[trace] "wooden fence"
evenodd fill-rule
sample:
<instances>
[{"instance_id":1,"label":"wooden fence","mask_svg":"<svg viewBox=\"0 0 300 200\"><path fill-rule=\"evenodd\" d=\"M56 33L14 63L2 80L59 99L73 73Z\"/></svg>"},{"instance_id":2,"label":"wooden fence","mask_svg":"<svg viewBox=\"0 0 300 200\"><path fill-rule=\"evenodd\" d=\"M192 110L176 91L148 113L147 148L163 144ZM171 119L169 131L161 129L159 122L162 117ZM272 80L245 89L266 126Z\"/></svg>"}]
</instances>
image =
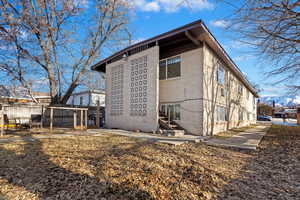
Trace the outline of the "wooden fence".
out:
<instances>
[{"instance_id":1,"label":"wooden fence","mask_svg":"<svg viewBox=\"0 0 300 200\"><path fill-rule=\"evenodd\" d=\"M15 127L19 125L31 126L33 119L41 121L43 123L34 123L39 124L44 127L73 128L79 129L86 128L89 126L95 128L103 126L104 122L104 107L74 107L63 105L58 105L51 107L47 107L40 105L16 104L10 105L0 105L3 108L0 111L0 126L8 128L11 127ZM52 116L52 125L51 122L51 114ZM5 122L1 123L1 121L2 120Z\"/></svg>"},{"instance_id":2,"label":"wooden fence","mask_svg":"<svg viewBox=\"0 0 300 200\"><path fill-rule=\"evenodd\" d=\"M2 107L3 115L11 122L9 123L17 122L20 124L29 124L32 115L42 115L44 107L40 105L36 105L18 104L14 104L12 105L2 105Z\"/></svg>"}]
</instances>

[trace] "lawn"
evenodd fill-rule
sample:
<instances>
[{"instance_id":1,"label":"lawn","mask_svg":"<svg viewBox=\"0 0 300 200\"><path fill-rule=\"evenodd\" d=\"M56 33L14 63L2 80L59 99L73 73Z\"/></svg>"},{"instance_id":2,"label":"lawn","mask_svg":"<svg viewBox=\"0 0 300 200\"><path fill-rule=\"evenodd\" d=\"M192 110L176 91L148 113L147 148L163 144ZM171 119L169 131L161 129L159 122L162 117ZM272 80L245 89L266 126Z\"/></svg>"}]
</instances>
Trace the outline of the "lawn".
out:
<instances>
[{"instance_id":1,"label":"lawn","mask_svg":"<svg viewBox=\"0 0 300 200\"><path fill-rule=\"evenodd\" d=\"M267 135L263 140L258 151L252 152L226 148L211 147L200 143L177 146L172 146L165 144L156 144L141 140L111 135L101 137L79 136L62 139L45 139L38 142L23 142L4 144L0 144L0 199L114 199L273 199L300 199L300 181L300 165L300 128L287 129L280 126L272 126Z\"/></svg>"}]
</instances>

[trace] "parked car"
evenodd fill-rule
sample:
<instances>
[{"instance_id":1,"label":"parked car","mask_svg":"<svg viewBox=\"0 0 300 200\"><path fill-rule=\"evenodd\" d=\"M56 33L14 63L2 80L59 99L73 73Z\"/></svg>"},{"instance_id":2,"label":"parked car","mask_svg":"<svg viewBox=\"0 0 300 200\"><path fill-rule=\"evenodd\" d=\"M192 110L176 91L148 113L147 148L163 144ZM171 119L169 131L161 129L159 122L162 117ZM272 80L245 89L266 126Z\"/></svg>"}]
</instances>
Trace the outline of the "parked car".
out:
<instances>
[{"instance_id":1,"label":"parked car","mask_svg":"<svg viewBox=\"0 0 300 200\"><path fill-rule=\"evenodd\" d=\"M257 120L260 121L272 121L272 117L270 116L265 116L261 115L257 117Z\"/></svg>"}]
</instances>

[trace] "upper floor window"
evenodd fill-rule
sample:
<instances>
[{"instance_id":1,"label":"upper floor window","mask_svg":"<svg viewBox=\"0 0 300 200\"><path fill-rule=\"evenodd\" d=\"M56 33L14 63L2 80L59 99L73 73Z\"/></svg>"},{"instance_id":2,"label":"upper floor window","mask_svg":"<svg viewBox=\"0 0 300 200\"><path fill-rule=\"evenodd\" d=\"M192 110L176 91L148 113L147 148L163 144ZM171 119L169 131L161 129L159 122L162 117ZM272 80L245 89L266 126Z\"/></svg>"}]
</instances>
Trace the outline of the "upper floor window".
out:
<instances>
[{"instance_id":1,"label":"upper floor window","mask_svg":"<svg viewBox=\"0 0 300 200\"><path fill-rule=\"evenodd\" d=\"M82 107L83 103L83 97L80 97L80 104Z\"/></svg>"},{"instance_id":2,"label":"upper floor window","mask_svg":"<svg viewBox=\"0 0 300 200\"><path fill-rule=\"evenodd\" d=\"M243 94L243 85L240 83L238 88L238 92L239 94Z\"/></svg>"},{"instance_id":3,"label":"upper floor window","mask_svg":"<svg viewBox=\"0 0 300 200\"><path fill-rule=\"evenodd\" d=\"M220 66L221 67L218 67L217 75L217 79L218 83L224 85L225 83L225 72L224 68Z\"/></svg>"},{"instance_id":4,"label":"upper floor window","mask_svg":"<svg viewBox=\"0 0 300 200\"><path fill-rule=\"evenodd\" d=\"M180 56L175 56L177 57L174 57L166 59L160 61L159 66L159 78L160 80L164 80L173 78L180 77L181 75L181 60Z\"/></svg>"}]
</instances>

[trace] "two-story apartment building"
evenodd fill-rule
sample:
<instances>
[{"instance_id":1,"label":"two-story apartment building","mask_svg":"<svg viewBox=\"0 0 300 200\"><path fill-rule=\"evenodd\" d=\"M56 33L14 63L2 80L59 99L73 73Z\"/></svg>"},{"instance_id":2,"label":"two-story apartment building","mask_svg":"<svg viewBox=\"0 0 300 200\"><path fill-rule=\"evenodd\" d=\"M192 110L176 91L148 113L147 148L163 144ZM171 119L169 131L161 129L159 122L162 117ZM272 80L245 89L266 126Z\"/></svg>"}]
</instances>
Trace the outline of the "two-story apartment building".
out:
<instances>
[{"instance_id":1,"label":"two-story apartment building","mask_svg":"<svg viewBox=\"0 0 300 200\"><path fill-rule=\"evenodd\" d=\"M92 67L93 70L101 71L106 73L106 125L110 128L118 128L128 130L139 130L147 132L155 132L161 129L174 130L179 129L191 134L202 135L211 135L235 127L244 126L256 122L256 104L257 92L201 20L184 26L130 46L101 61Z\"/></svg>"}]
</instances>

